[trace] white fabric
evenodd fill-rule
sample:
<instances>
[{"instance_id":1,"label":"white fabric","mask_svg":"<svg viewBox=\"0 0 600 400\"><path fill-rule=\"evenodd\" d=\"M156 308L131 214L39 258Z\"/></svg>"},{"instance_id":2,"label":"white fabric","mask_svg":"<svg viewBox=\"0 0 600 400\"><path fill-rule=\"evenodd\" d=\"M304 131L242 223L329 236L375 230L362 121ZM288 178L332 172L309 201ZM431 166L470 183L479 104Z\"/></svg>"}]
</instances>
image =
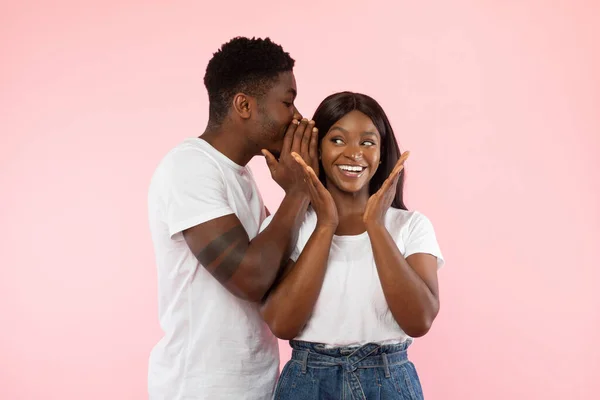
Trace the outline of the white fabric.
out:
<instances>
[{"instance_id":1,"label":"white fabric","mask_svg":"<svg viewBox=\"0 0 600 400\"><path fill-rule=\"evenodd\" d=\"M152 178L148 196L149 218L158 271L159 319L164 336L153 349L149 359L148 384L149 395L152 400L248 399L265 400L271 398L279 369L278 343L261 317L257 305L237 298L231 294L199 263L186 244L182 233L185 229L222 216L235 213L242 223L250 239L256 236L266 215L265 208L250 170L236 164L200 138L186 140L166 155L157 168Z\"/></svg>"},{"instance_id":2,"label":"white fabric","mask_svg":"<svg viewBox=\"0 0 600 400\"><path fill-rule=\"evenodd\" d=\"M330 346L347 346L362 345L370 342L379 343L399 343L409 339L395 320L386 302L379 278L368 233L358 235L348 236L334 236L329 256L326 273L321 290L310 320L296 340L323 343ZM444 263L432 224L422 213L390 208L386 215L385 225L398 246L404 257L419 253L427 253L437 257L438 270ZM298 241L290 259L296 262L316 226L317 220L315 211L310 208L300 229ZM264 222L261 229L266 228L272 218L268 217Z\"/></svg>"}]
</instances>

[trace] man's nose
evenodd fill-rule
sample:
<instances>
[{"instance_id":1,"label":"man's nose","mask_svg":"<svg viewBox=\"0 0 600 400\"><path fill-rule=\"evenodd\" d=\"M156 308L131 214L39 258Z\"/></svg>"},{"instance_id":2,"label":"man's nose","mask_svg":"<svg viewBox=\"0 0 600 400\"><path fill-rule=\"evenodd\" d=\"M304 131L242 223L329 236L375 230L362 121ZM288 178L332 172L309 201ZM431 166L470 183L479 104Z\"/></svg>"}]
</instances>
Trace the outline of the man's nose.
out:
<instances>
[{"instance_id":1,"label":"man's nose","mask_svg":"<svg viewBox=\"0 0 600 400\"><path fill-rule=\"evenodd\" d=\"M302 115L294 105L294 114L293 118L294 118L299 121L304 117Z\"/></svg>"}]
</instances>

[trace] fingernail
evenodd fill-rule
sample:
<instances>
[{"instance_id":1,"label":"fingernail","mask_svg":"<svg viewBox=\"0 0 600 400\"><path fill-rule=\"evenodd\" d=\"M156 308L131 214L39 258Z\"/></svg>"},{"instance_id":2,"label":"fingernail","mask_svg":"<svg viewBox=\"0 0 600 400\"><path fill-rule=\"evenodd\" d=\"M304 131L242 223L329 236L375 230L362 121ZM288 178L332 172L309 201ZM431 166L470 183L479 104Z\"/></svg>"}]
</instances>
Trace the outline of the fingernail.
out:
<instances>
[{"instance_id":1,"label":"fingernail","mask_svg":"<svg viewBox=\"0 0 600 400\"><path fill-rule=\"evenodd\" d=\"M297 125L298 124L298 120L297 119L293 119L292 121L292 125L293 124Z\"/></svg>"},{"instance_id":2,"label":"fingernail","mask_svg":"<svg viewBox=\"0 0 600 400\"><path fill-rule=\"evenodd\" d=\"M313 133L314 131L314 133L318 132L318 130L315 126L312 130Z\"/></svg>"}]
</instances>

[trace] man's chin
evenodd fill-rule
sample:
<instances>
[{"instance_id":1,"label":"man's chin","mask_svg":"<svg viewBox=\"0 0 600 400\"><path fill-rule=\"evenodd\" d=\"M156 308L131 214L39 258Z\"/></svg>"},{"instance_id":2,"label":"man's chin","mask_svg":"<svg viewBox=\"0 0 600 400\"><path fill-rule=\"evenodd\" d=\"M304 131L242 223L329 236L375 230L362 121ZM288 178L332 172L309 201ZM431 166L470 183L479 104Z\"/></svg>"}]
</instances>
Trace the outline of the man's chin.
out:
<instances>
[{"instance_id":1,"label":"man's chin","mask_svg":"<svg viewBox=\"0 0 600 400\"><path fill-rule=\"evenodd\" d=\"M279 159L282 152L283 146L283 139L279 140L274 140L269 143L265 143L265 148L278 159Z\"/></svg>"},{"instance_id":2,"label":"man's chin","mask_svg":"<svg viewBox=\"0 0 600 400\"><path fill-rule=\"evenodd\" d=\"M271 146L268 148L267 148L270 153L274 155L276 159L279 159L280 158L283 146L283 143L278 143L278 144Z\"/></svg>"}]
</instances>

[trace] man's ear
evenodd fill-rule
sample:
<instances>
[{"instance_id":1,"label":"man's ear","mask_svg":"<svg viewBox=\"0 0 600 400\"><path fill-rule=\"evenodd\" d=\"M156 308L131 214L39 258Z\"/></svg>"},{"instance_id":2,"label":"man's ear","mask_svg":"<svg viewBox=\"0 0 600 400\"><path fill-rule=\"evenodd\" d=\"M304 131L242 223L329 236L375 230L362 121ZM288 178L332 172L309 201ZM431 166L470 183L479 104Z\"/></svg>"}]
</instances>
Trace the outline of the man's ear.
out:
<instances>
[{"instance_id":1,"label":"man's ear","mask_svg":"<svg viewBox=\"0 0 600 400\"><path fill-rule=\"evenodd\" d=\"M249 119L256 106L256 102L254 98L243 93L237 93L233 99L233 108L235 112L240 118L245 119Z\"/></svg>"}]
</instances>

